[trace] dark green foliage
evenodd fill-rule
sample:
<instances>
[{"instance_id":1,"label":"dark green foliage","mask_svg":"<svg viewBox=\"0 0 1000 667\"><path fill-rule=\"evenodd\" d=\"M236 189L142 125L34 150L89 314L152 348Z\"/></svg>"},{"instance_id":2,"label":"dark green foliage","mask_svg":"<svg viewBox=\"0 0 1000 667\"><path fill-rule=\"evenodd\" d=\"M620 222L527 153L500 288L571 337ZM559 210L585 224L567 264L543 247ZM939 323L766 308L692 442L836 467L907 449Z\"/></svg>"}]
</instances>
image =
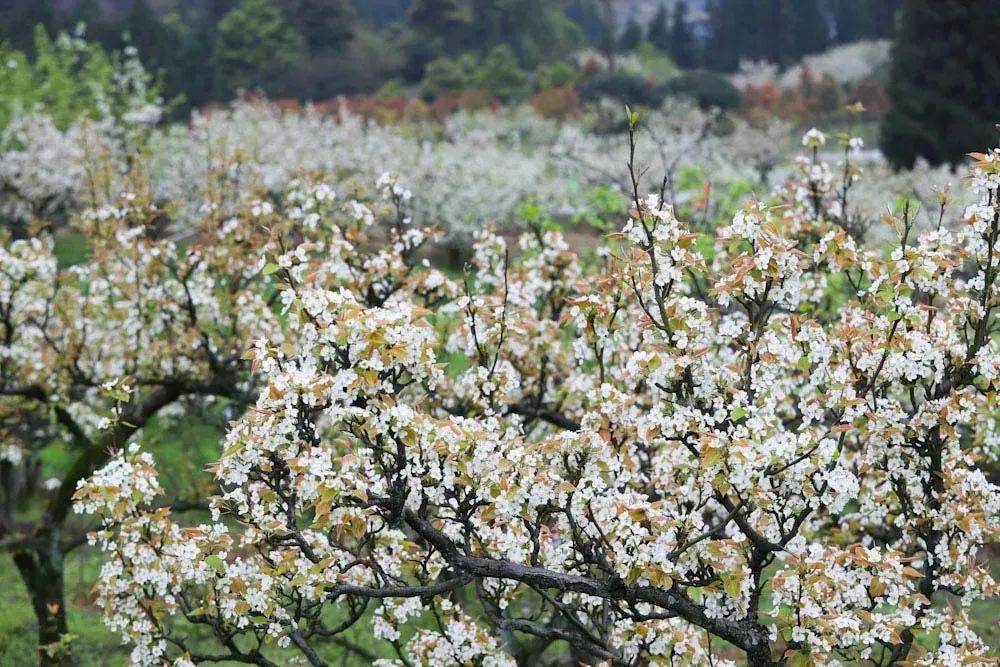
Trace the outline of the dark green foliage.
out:
<instances>
[{"instance_id":1,"label":"dark green foliage","mask_svg":"<svg viewBox=\"0 0 1000 667\"><path fill-rule=\"evenodd\" d=\"M527 74L519 65L517 59L509 46L505 45L499 45L492 50L483 61L477 72L476 77L477 88L488 91L495 95L502 100L507 101L523 98L527 92Z\"/></svg>"},{"instance_id":2,"label":"dark green foliage","mask_svg":"<svg viewBox=\"0 0 1000 667\"><path fill-rule=\"evenodd\" d=\"M619 50L623 52L629 52L634 50L642 42L643 38L642 29L634 19L630 19L625 29L619 39Z\"/></svg>"},{"instance_id":3,"label":"dark green foliage","mask_svg":"<svg viewBox=\"0 0 1000 667\"><path fill-rule=\"evenodd\" d=\"M407 10L411 4L411 0L364 0L354 3L359 18L376 28L381 28L393 23L405 20Z\"/></svg>"},{"instance_id":4,"label":"dark green foliage","mask_svg":"<svg viewBox=\"0 0 1000 667\"><path fill-rule=\"evenodd\" d=\"M138 49L146 66L161 80L165 98L173 102L172 108L181 116L194 106L229 97L237 86L261 87L270 94L286 94L306 98L352 91L352 86L364 85L374 88L394 73L396 49L386 49L384 41L375 47L370 40L371 32L361 35L353 0L265 0L249 3L232 0L131 0L111 3L100 0L61 0L57 3L33 0L9 0L0 10L0 40L22 45L36 22L71 30L79 21L87 25L86 37L114 50L130 44ZM269 33L274 16L282 16L284 25ZM398 42L398 32L386 31ZM241 33L242 26L248 26L250 31ZM29 53L34 45L24 45Z\"/></svg>"},{"instance_id":5,"label":"dark green foliage","mask_svg":"<svg viewBox=\"0 0 1000 667\"><path fill-rule=\"evenodd\" d=\"M205 104L213 99L214 73L211 65L216 23L229 7L235 4L232 0L208 0L199 3L177 2L173 11L162 13L157 11L158 3L154 0L135 0L124 13L112 15L103 13L99 8L103 5L95 0L82 0L60 25L71 29L79 22L86 24L86 37L112 49L122 49L127 43L135 46L148 69L156 74L161 83L165 99L171 101L171 109L181 117L192 107Z\"/></svg>"},{"instance_id":6,"label":"dark green foliage","mask_svg":"<svg viewBox=\"0 0 1000 667\"><path fill-rule=\"evenodd\" d=\"M902 6L898 33L893 48L893 63L888 90L894 106L883 122L882 149L892 163L899 167L909 167L921 156L933 163L958 163L966 152L996 145L998 137L995 125L1000 119L1000 53L995 40L1000 32L1000 3L962 0L905 0Z\"/></svg>"},{"instance_id":7,"label":"dark green foliage","mask_svg":"<svg viewBox=\"0 0 1000 667\"><path fill-rule=\"evenodd\" d=\"M304 47L287 66L279 69L277 75L262 81L262 86L270 95L285 98L321 99L344 93L376 89L385 77L387 59L380 56L379 52L387 55L393 52L384 49L384 44L371 45L368 41L369 33L361 33L355 8L349 0L286 0L279 4L289 24L302 38Z\"/></svg>"},{"instance_id":8,"label":"dark green foliage","mask_svg":"<svg viewBox=\"0 0 1000 667\"><path fill-rule=\"evenodd\" d=\"M168 53L146 55L142 52L144 58L148 56L150 67L155 71L161 72L164 80L164 91L166 99L172 99L182 95L184 102L176 111L182 118L190 108L201 106L212 100L214 91L214 73L211 65L214 41L214 26L197 15L192 16L182 12L174 12L163 17L162 24L171 36L169 43L172 47Z\"/></svg>"},{"instance_id":9,"label":"dark green foliage","mask_svg":"<svg viewBox=\"0 0 1000 667\"><path fill-rule=\"evenodd\" d=\"M675 7L671 25L669 43L669 52L675 63L681 68L693 68L699 63L698 52L698 46L691 31L688 15L689 9L686 1L682 0Z\"/></svg>"},{"instance_id":10,"label":"dark green foliage","mask_svg":"<svg viewBox=\"0 0 1000 667\"><path fill-rule=\"evenodd\" d=\"M473 87L475 80L478 63L475 57L471 54L467 54L458 59L447 57L438 58L428 63L421 84L421 96L429 100L443 95L458 94Z\"/></svg>"},{"instance_id":11,"label":"dark green foliage","mask_svg":"<svg viewBox=\"0 0 1000 667\"><path fill-rule=\"evenodd\" d=\"M787 44L786 51L779 62L786 64L799 60L802 56L826 50L830 45L830 27L816 0L784 0L781 10L781 19L783 23L783 33Z\"/></svg>"},{"instance_id":12,"label":"dark green foliage","mask_svg":"<svg viewBox=\"0 0 1000 667\"><path fill-rule=\"evenodd\" d=\"M551 9L546 14L545 21L536 27L530 42L523 47L526 54L530 55L533 51L533 56L526 59L523 64L530 67L536 67L547 62L563 60L575 51L586 46L587 42L581 28L571 20L559 9Z\"/></svg>"},{"instance_id":13,"label":"dark green foliage","mask_svg":"<svg viewBox=\"0 0 1000 667\"><path fill-rule=\"evenodd\" d=\"M547 3L542 7L534 0L414 0L408 15L411 31L404 41L403 48L408 54L404 77L412 81L419 80L430 62L445 56L457 57L468 51L484 59L497 48L504 45L513 55L519 67L533 69L541 65L562 60L586 43L580 28L563 13L566 3L560 0Z\"/></svg>"},{"instance_id":14,"label":"dark green foliage","mask_svg":"<svg viewBox=\"0 0 1000 667\"><path fill-rule=\"evenodd\" d=\"M601 30L597 40L598 47L606 56L612 57L617 48L616 29L612 0L594 0L596 11L601 23Z\"/></svg>"},{"instance_id":15,"label":"dark green foliage","mask_svg":"<svg viewBox=\"0 0 1000 667\"><path fill-rule=\"evenodd\" d=\"M590 45L611 56L618 50L632 50L643 41L643 27L631 20L619 35L612 0L297 0L47 0L5 0L0 3L0 41L31 54L31 33L38 23L53 33L59 29L72 31L78 21L87 24L87 38L113 50L135 45L148 69L156 74L176 116L181 118L190 108L228 99L238 87L258 87L271 96L320 99L343 93L376 91L388 79L419 84L430 61L472 53L480 63L498 46L507 45L522 69L529 72L554 63L564 63L573 52ZM662 1L645 38L685 70L702 66L719 71L733 71L742 58L767 59L788 66L805 54L826 47L832 36L837 42L888 34L893 24L893 12L901 0L698 0ZM696 34L689 19L693 7L709 10L708 35ZM251 32L233 30L235 17ZM544 76L535 76L536 88Z\"/></svg>"},{"instance_id":16,"label":"dark green foliage","mask_svg":"<svg viewBox=\"0 0 1000 667\"><path fill-rule=\"evenodd\" d=\"M803 56L825 50L831 45L831 17L829 13L829 3L824 0L710 0L708 4L710 24L710 33L705 53L705 66L718 71L734 71L742 59L767 60L787 67L800 60Z\"/></svg>"},{"instance_id":17,"label":"dark green foliage","mask_svg":"<svg viewBox=\"0 0 1000 667\"><path fill-rule=\"evenodd\" d=\"M354 38L357 16L354 7L349 0L288 0L287 4L286 15L293 26L302 36L310 51L321 51L336 50Z\"/></svg>"},{"instance_id":18,"label":"dark green foliage","mask_svg":"<svg viewBox=\"0 0 1000 667\"><path fill-rule=\"evenodd\" d=\"M35 26L40 25L50 33L55 31L56 23L51 0L26 0L8 1L0 2L0 42L6 42L10 48L21 51L30 51L33 47L33 30Z\"/></svg>"},{"instance_id":19,"label":"dark green foliage","mask_svg":"<svg viewBox=\"0 0 1000 667\"><path fill-rule=\"evenodd\" d=\"M594 75L584 80L580 86L580 96L583 101L595 101L605 96L618 101L636 106L658 107L663 100L666 92L664 88L644 78L619 70Z\"/></svg>"},{"instance_id":20,"label":"dark green foliage","mask_svg":"<svg viewBox=\"0 0 1000 667\"><path fill-rule=\"evenodd\" d=\"M710 33L705 53L705 66L721 71L733 71L737 68L741 55L756 52L751 43L752 35L749 31L753 24L746 23L741 4L732 0L710 0L708 4Z\"/></svg>"},{"instance_id":21,"label":"dark green foliage","mask_svg":"<svg viewBox=\"0 0 1000 667\"><path fill-rule=\"evenodd\" d=\"M416 29L429 31L445 29L457 23L466 23L469 17L462 4L459 0L413 0L408 12L409 21Z\"/></svg>"},{"instance_id":22,"label":"dark green foliage","mask_svg":"<svg viewBox=\"0 0 1000 667\"><path fill-rule=\"evenodd\" d=\"M125 20L127 28L126 35L130 44L137 49L147 67L161 78L166 96L181 107L192 101L197 104L207 99L211 88L211 74L199 76L198 72L208 70L205 64L210 58L210 44L191 51L193 44L191 33L175 12L161 19L152 9L147 0L136 0Z\"/></svg>"},{"instance_id":23,"label":"dark green foliage","mask_svg":"<svg viewBox=\"0 0 1000 667\"><path fill-rule=\"evenodd\" d=\"M434 49L441 54L454 53L465 46L472 23L472 16L467 7L457 0L415 0L409 12L409 21L417 36L432 43Z\"/></svg>"},{"instance_id":24,"label":"dark green foliage","mask_svg":"<svg viewBox=\"0 0 1000 667\"><path fill-rule=\"evenodd\" d=\"M424 70L432 60L446 56L454 56L464 49L471 27L471 15L458 0L414 0L408 13L408 19L411 30L404 39L403 47L407 54L407 63L403 73L407 80L418 81L424 76Z\"/></svg>"},{"instance_id":25,"label":"dark green foliage","mask_svg":"<svg viewBox=\"0 0 1000 667\"><path fill-rule=\"evenodd\" d=\"M576 68L568 63L562 62L558 62L540 67L535 73L534 78L534 86L537 90L554 87L575 86L578 80L578 74Z\"/></svg>"},{"instance_id":26,"label":"dark green foliage","mask_svg":"<svg viewBox=\"0 0 1000 667\"><path fill-rule=\"evenodd\" d=\"M710 33L705 52L705 66L716 71L735 71L741 59L770 60L780 63L786 57L785 48L788 41L786 12L795 10L799 3L817 2L814 0L710 0L708 4Z\"/></svg>"},{"instance_id":27,"label":"dark green foliage","mask_svg":"<svg viewBox=\"0 0 1000 667\"><path fill-rule=\"evenodd\" d=\"M202 3L207 19L214 24L216 23L239 3L239 0L206 0ZM197 3L180 3L181 7L189 6L193 9L197 9Z\"/></svg>"},{"instance_id":28,"label":"dark green foliage","mask_svg":"<svg viewBox=\"0 0 1000 667\"><path fill-rule=\"evenodd\" d=\"M649 25L647 35L647 41L660 51L669 52L670 48L670 31L668 25L668 17L665 5L661 4L658 8L657 12Z\"/></svg>"},{"instance_id":29,"label":"dark green foliage","mask_svg":"<svg viewBox=\"0 0 1000 667\"><path fill-rule=\"evenodd\" d=\"M534 68L543 63L562 59L585 44L581 29L565 16L564 12L567 3L563 0L553 0L543 4L533 0L467 0L471 15L470 40L469 47L483 54L488 53L500 45L505 44L511 48L521 65L528 68Z\"/></svg>"},{"instance_id":30,"label":"dark green foliage","mask_svg":"<svg viewBox=\"0 0 1000 667\"><path fill-rule=\"evenodd\" d=\"M740 92L723 76L709 71L695 70L687 72L672 80L668 84L668 91L673 94L692 98L703 108L735 109L740 106L741 98Z\"/></svg>"},{"instance_id":31,"label":"dark green foliage","mask_svg":"<svg viewBox=\"0 0 1000 667\"><path fill-rule=\"evenodd\" d=\"M221 19L218 25L213 60L216 76L216 87L223 96L232 96L238 89L256 87L300 56L303 48L303 39L289 24L277 7L267 0L244 0Z\"/></svg>"},{"instance_id":32,"label":"dark green foliage","mask_svg":"<svg viewBox=\"0 0 1000 667\"><path fill-rule=\"evenodd\" d=\"M880 3L867 0L832 0L831 7L835 29L836 40L841 43L849 43L872 36L874 28L873 7Z\"/></svg>"},{"instance_id":33,"label":"dark green foliage","mask_svg":"<svg viewBox=\"0 0 1000 667\"><path fill-rule=\"evenodd\" d=\"M600 10L599 3L594 0L572 0L566 7L565 14L581 31L588 44L597 45L601 39L603 28L603 23Z\"/></svg>"},{"instance_id":34,"label":"dark green foliage","mask_svg":"<svg viewBox=\"0 0 1000 667\"><path fill-rule=\"evenodd\" d=\"M872 35L878 37L890 37L894 35L896 18L899 9L903 0L869 0L869 11L872 18Z\"/></svg>"},{"instance_id":35,"label":"dark green foliage","mask_svg":"<svg viewBox=\"0 0 1000 667\"><path fill-rule=\"evenodd\" d=\"M510 48L504 44L495 48L480 61L473 53L467 52L457 58L443 57L437 58L428 63L421 84L421 96L428 100L444 95L455 95L474 90L485 91L504 101L520 100L527 96L529 78L527 72L519 66L517 59Z\"/></svg>"},{"instance_id":36,"label":"dark green foliage","mask_svg":"<svg viewBox=\"0 0 1000 667\"><path fill-rule=\"evenodd\" d=\"M127 19L129 41L144 55L151 54L161 55L173 49L173 40L169 30L159 19L146 0L135 0Z\"/></svg>"}]
</instances>

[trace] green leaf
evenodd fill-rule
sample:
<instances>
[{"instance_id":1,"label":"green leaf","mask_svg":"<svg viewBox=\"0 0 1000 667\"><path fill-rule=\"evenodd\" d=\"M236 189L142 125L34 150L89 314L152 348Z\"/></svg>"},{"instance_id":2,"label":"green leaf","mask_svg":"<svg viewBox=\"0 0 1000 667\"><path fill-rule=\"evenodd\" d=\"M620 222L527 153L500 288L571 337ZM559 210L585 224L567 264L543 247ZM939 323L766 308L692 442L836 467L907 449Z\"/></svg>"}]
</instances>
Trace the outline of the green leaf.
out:
<instances>
[{"instance_id":1,"label":"green leaf","mask_svg":"<svg viewBox=\"0 0 1000 667\"><path fill-rule=\"evenodd\" d=\"M108 395L115 399L117 401L123 402L127 402L130 398L130 394L124 390L118 389L112 389L108 391Z\"/></svg>"},{"instance_id":2,"label":"green leaf","mask_svg":"<svg viewBox=\"0 0 1000 667\"><path fill-rule=\"evenodd\" d=\"M226 448L222 453L221 458L227 458L234 455L239 452L243 450L245 446L245 442L237 442L232 445Z\"/></svg>"},{"instance_id":3,"label":"green leaf","mask_svg":"<svg viewBox=\"0 0 1000 667\"><path fill-rule=\"evenodd\" d=\"M724 459L724 452L722 448L716 447L707 447L703 452L703 462L706 467L714 465L720 462Z\"/></svg>"},{"instance_id":4,"label":"green leaf","mask_svg":"<svg viewBox=\"0 0 1000 667\"><path fill-rule=\"evenodd\" d=\"M225 565L223 561L220 556L213 554L206 557L205 561L207 565L211 567L219 574L224 573Z\"/></svg>"},{"instance_id":5,"label":"green leaf","mask_svg":"<svg viewBox=\"0 0 1000 667\"><path fill-rule=\"evenodd\" d=\"M724 588L725 591L728 596L735 599L739 599L742 581L742 574L738 574L732 575L722 575Z\"/></svg>"},{"instance_id":6,"label":"green leaf","mask_svg":"<svg viewBox=\"0 0 1000 667\"><path fill-rule=\"evenodd\" d=\"M802 651L798 651L791 655L788 663L789 667L809 667L814 664L809 653Z\"/></svg>"},{"instance_id":7,"label":"green leaf","mask_svg":"<svg viewBox=\"0 0 1000 667\"><path fill-rule=\"evenodd\" d=\"M263 267L262 271L262 275L268 276L277 272L282 269L278 264L274 263L268 263Z\"/></svg>"},{"instance_id":8,"label":"green leaf","mask_svg":"<svg viewBox=\"0 0 1000 667\"><path fill-rule=\"evenodd\" d=\"M640 117L639 111L634 111L627 105L625 105L626 114L629 124L629 129L634 129L638 124Z\"/></svg>"}]
</instances>

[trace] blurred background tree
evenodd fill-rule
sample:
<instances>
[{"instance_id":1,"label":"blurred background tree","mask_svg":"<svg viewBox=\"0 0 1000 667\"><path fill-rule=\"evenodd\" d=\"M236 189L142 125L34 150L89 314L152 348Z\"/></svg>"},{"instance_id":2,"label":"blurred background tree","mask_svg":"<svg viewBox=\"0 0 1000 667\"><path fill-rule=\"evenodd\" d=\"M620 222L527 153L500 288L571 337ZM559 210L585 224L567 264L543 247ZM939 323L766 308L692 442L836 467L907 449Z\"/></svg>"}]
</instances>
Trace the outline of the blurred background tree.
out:
<instances>
[{"instance_id":1,"label":"blurred background tree","mask_svg":"<svg viewBox=\"0 0 1000 667\"><path fill-rule=\"evenodd\" d=\"M691 30L687 3L681 1L675 7L672 19L669 44L669 52L678 66L684 68L691 68L697 66L699 62L698 48Z\"/></svg>"},{"instance_id":2,"label":"blurred background tree","mask_svg":"<svg viewBox=\"0 0 1000 667\"><path fill-rule=\"evenodd\" d=\"M643 35L642 28L635 19L630 19L627 24L619 40L619 50L625 52L635 50L643 40Z\"/></svg>"},{"instance_id":3,"label":"blurred background tree","mask_svg":"<svg viewBox=\"0 0 1000 667\"><path fill-rule=\"evenodd\" d=\"M920 155L934 162L954 162L965 151L992 141L999 82L995 38L1000 2L957 0L393 0L5 0L0 3L0 45L30 60L37 54L36 25L51 39L60 31L81 35L112 53L132 44L155 77L176 121L185 118L192 108L230 100L241 88L295 101L324 101L339 95L436 99L476 92L476 99L519 103L548 88L573 89L541 96L547 106L558 98L569 108L604 97L656 105L668 94L686 94L707 105L820 120L830 122L828 106L864 100L872 126L894 105L881 126L882 145L895 164L908 165ZM829 65L819 74L808 71L816 54L836 52L835 46L895 37L891 86L887 64L859 84ZM747 91L747 78L733 88L750 62L773 69ZM21 96L8 85L7 99Z\"/></svg>"},{"instance_id":4,"label":"blurred background tree","mask_svg":"<svg viewBox=\"0 0 1000 667\"><path fill-rule=\"evenodd\" d=\"M872 8L884 3L872 2L868 0L832 0L831 7L836 28L836 41L843 43L850 43L869 36L875 33L875 22Z\"/></svg>"},{"instance_id":5,"label":"blurred background tree","mask_svg":"<svg viewBox=\"0 0 1000 667\"><path fill-rule=\"evenodd\" d=\"M289 0L286 12L289 19L305 40L307 47L311 50L337 50L350 41L355 36L357 13L350 0Z\"/></svg>"},{"instance_id":6,"label":"blurred background tree","mask_svg":"<svg viewBox=\"0 0 1000 667\"><path fill-rule=\"evenodd\" d=\"M475 81L477 88L490 92L502 100L507 101L523 98L527 92L528 75L520 66L512 49L507 44L499 44L485 57L476 74Z\"/></svg>"},{"instance_id":7,"label":"blurred background tree","mask_svg":"<svg viewBox=\"0 0 1000 667\"><path fill-rule=\"evenodd\" d=\"M295 62L299 58L304 47L304 38L286 20L281 11L268 0L243 0L240 4L223 16L218 25L213 55L217 92L224 97L230 97L239 89L244 89L261 85L279 71Z\"/></svg>"},{"instance_id":8,"label":"blurred background tree","mask_svg":"<svg viewBox=\"0 0 1000 667\"><path fill-rule=\"evenodd\" d=\"M647 41L660 51L667 52L670 50L670 32L668 24L668 13L665 5L661 3L658 7L657 11L653 18L649 24L647 34Z\"/></svg>"},{"instance_id":9,"label":"blurred background tree","mask_svg":"<svg viewBox=\"0 0 1000 667\"><path fill-rule=\"evenodd\" d=\"M703 67L726 73L735 71L743 59L768 60L785 66L830 44L889 34L897 0L639 0L629 3L605 0L256 0L6 0L0 7L0 39L13 49L31 53L33 26L42 24L50 34L85 24L87 37L112 50L130 43L137 47L149 68L162 74L165 96L186 101L179 111L229 98L238 87L255 86L274 96L317 99L341 93L373 92L393 78L417 84L431 60L472 52L480 61L498 46L507 45L525 72L568 60L573 53L589 47L611 54L618 50L633 51L644 39L684 68ZM245 41L237 32L245 27L249 36Z\"/></svg>"},{"instance_id":10,"label":"blurred background tree","mask_svg":"<svg viewBox=\"0 0 1000 667\"><path fill-rule=\"evenodd\" d=\"M894 105L885 118L882 131L882 148L889 160L899 167L911 167L919 156L933 163L956 163L977 146L994 146L999 138L995 125L1000 119L1000 50L997 46L997 36L1000 32L1000 3L962 0L905 0L900 13L898 32L893 48L892 68L888 91Z\"/></svg>"}]
</instances>

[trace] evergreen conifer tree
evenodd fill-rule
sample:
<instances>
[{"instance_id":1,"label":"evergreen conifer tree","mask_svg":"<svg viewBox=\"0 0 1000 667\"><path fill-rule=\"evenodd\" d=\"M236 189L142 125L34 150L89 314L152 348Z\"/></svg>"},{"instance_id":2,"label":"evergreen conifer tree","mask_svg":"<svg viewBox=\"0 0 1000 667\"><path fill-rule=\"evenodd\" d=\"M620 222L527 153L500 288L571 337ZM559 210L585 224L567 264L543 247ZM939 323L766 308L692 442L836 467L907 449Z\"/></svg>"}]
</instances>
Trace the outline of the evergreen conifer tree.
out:
<instances>
[{"instance_id":1,"label":"evergreen conifer tree","mask_svg":"<svg viewBox=\"0 0 1000 667\"><path fill-rule=\"evenodd\" d=\"M633 51L642 42L643 36L641 27L634 19L630 19L619 40L619 50L623 52Z\"/></svg>"},{"instance_id":2,"label":"evergreen conifer tree","mask_svg":"<svg viewBox=\"0 0 1000 667\"><path fill-rule=\"evenodd\" d=\"M699 63L698 48L690 27L688 13L689 9L686 0L681 0L674 8L670 32L670 43L669 52L675 63L680 67L688 69L696 67Z\"/></svg>"},{"instance_id":3,"label":"evergreen conifer tree","mask_svg":"<svg viewBox=\"0 0 1000 667\"><path fill-rule=\"evenodd\" d=\"M665 5L661 3L648 28L647 35L647 40L657 49L664 52L670 51L670 35L667 23L668 17Z\"/></svg>"},{"instance_id":4,"label":"evergreen conifer tree","mask_svg":"<svg viewBox=\"0 0 1000 667\"><path fill-rule=\"evenodd\" d=\"M995 124L1000 118L1000 51L996 47L996 35L1000 33L1000 3L962 0L904 0L893 48L893 61L888 91L893 102L893 108L883 121L882 148L889 160L898 167L911 167L918 156L935 163L958 163L967 152L998 144Z\"/></svg>"}]
</instances>

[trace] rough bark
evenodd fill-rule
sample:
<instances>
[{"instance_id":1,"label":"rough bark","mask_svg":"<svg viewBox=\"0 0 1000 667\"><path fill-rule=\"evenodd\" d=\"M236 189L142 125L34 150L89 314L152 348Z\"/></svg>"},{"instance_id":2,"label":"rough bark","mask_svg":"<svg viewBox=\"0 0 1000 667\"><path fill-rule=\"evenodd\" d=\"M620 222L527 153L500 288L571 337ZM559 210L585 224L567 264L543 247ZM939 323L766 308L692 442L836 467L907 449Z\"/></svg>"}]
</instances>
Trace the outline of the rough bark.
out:
<instances>
[{"instance_id":1,"label":"rough bark","mask_svg":"<svg viewBox=\"0 0 1000 667\"><path fill-rule=\"evenodd\" d=\"M64 595L63 576L63 553L56 531L41 535L36 547L16 551L11 555L28 592L38 624L38 663L43 667L66 667L74 664L68 648L61 645L62 639L68 632Z\"/></svg>"}]
</instances>

